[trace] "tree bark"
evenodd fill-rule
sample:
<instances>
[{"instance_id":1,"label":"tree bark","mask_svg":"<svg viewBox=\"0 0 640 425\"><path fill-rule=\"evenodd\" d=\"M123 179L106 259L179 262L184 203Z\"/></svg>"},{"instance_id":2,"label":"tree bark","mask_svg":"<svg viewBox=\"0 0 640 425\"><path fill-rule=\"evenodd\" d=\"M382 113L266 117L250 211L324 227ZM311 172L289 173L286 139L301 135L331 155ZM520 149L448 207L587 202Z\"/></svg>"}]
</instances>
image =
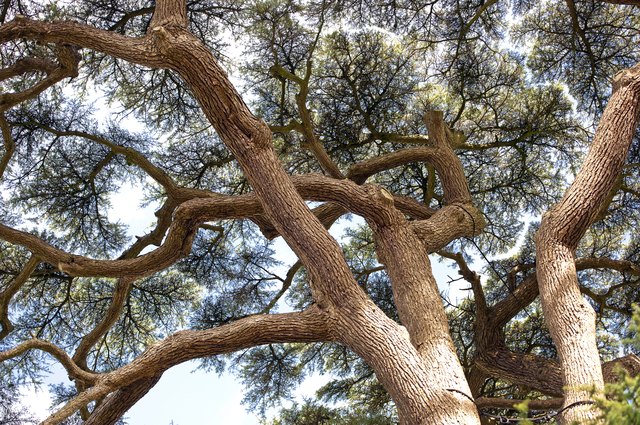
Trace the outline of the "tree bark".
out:
<instances>
[{"instance_id":1,"label":"tree bark","mask_svg":"<svg viewBox=\"0 0 640 425\"><path fill-rule=\"evenodd\" d=\"M369 363L396 403L401 421L407 424L467 424L480 423L475 407L469 400L449 390L446 375L434 380L434 373L421 360L419 354L401 329L370 301L357 285L346 264L339 246L307 207L283 169L271 145L271 135L266 125L252 116L211 56L199 43L189 47L176 45L169 56L177 55L184 56L175 62L175 68L192 88L205 113L242 167L265 211L275 227L302 261L310 272L314 297L319 306L330 312L339 340L349 346ZM449 356L440 362L453 366L460 365L454 353L447 349ZM217 87L220 93L212 94L211 87ZM440 338L447 340L449 336L440 333Z\"/></svg>"},{"instance_id":2,"label":"tree bark","mask_svg":"<svg viewBox=\"0 0 640 425\"><path fill-rule=\"evenodd\" d=\"M451 381L447 376L451 370L461 370L445 326L431 327L438 346L450 347L442 352L434 352L430 359L431 365L445 364L434 372L425 362L402 328L386 316L361 290L351 274L339 246L309 209L282 167L272 146L271 133L266 124L252 115L211 53L186 27L186 1L166 0L156 2L156 10L148 35L139 39L133 39L73 23L41 23L21 18L0 29L0 42L16 37L32 37L44 41L65 42L105 52L129 61L155 67L169 68L177 72L191 88L203 111L242 168L268 218L305 265L311 277L311 284L316 304L328 319L326 323L339 341L349 346L369 363L396 403L402 423L411 424L478 424L479 420L474 404L458 392L469 394L464 378ZM75 404L88 402L120 388L121 376L130 367L123 367L121 373L110 374L93 387L79 395ZM176 258L164 258L172 262L188 249L193 235L193 217L183 217L187 222L177 245ZM131 366L146 368L145 377L158 367L147 363L151 357L145 356L143 363L135 362ZM81 270L75 257L61 267L68 271ZM51 424L68 413L71 407L50 418ZM438 310L444 309L436 296L435 304L428 307ZM56 256L62 254L43 248L45 255ZM406 235L415 234L405 225ZM401 279L396 285L412 284ZM26 235L15 233L15 237L24 239ZM404 238L403 244L408 247L410 239ZM175 218L180 220L180 211L176 211ZM423 281L432 284L431 277Z\"/></svg>"},{"instance_id":3,"label":"tree bark","mask_svg":"<svg viewBox=\"0 0 640 425\"><path fill-rule=\"evenodd\" d=\"M480 423L474 404L449 389L451 382L444 376L429 369L402 330L368 299L354 280L347 266L339 246L308 208L297 192L290 178L282 168L271 143L271 133L266 125L251 114L209 51L190 34L156 27L151 30L158 35L159 49L192 89L205 114L241 166L272 223L309 270L314 297L319 306L329 312L334 319L332 323L340 341L349 346L369 363L396 403L401 420L408 424L467 424ZM443 356L432 361L459 368L459 361L451 349L435 355ZM448 334L437 332L440 339L452 345ZM468 386L462 381L463 388L452 388L468 394Z\"/></svg>"},{"instance_id":4,"label":"tree bark","mask_svg":"<svg viewBox=\"0 0 640 425\"><path fill-rule=\"evenodd\" d=\"M565 406L580 401L590 399L590 389L603 390L603 375L596 343L595 312L582 296L578 283L574 258L575 249L605 200L622 168L637 125L640 103L640 64L618 74L613 81L613 93L603 114L588 155L577 177L560 202L545 214L536 237L536 257L538 282L545 319L557 349L562 369L565 392ZM562 423L584 423L596 417L591 405L581 405L564 411L560 419Z\"/></svg>"}]
</instances>

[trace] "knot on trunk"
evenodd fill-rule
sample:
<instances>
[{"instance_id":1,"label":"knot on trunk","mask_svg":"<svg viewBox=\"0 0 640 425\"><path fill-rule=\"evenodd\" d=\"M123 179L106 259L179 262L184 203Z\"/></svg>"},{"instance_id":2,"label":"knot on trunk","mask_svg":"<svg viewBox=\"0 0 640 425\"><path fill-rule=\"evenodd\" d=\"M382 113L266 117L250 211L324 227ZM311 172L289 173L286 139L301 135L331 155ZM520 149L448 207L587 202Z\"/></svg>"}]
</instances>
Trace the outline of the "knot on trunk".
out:
<instances>
[{"instance_id":1,"label":"knot on trunk","mask_svg":"<svg viewBox=\"0 0 640 425\"><path fill-rule=\"evenodd\" d=\"M614 77L612 81L612 88L614 92L620 89L620 88L628 86L635 83L636 84L640 83L640 64L633 67L621 70Z\"/></svg>"}]
</instances>

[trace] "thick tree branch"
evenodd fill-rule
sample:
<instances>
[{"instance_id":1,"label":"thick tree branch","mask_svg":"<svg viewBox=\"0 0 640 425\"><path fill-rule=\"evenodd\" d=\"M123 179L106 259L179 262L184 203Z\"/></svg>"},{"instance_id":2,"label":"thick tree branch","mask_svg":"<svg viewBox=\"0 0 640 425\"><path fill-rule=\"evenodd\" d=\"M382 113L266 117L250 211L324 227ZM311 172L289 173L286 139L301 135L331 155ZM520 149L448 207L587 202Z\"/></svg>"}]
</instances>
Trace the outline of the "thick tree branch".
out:
<instances>
[{"instance_id":1,"label":"thick tree branch","mask_svg":"<svg viewBox=\"0 0 640 425\"><path fill-rule=\"evenodd\" d=\"M428 130L430 139L438 150L438 154L433 160L433 164L439 174L443 188L445 201L447 205L455 202L463 204L471 204L472 202L465 173L459 158L455 154L453 149L458 143L458 135L451 130L444 122L442 111L430 111L425 114L424 120Z\"/></svg>"},{"instance_id":2,"label":"thick tree branch","mask_svg":"<svg viewBox=\"0 0 640 425\"><path fill-rule=\"evenodd\" d=\"M59 65L43 58L31 57L26 57L16 61L13 65L0 69L0 82L10 78L15 77L31 72L43 72L46 74L50 74L54 72Z\"/></svg>"},{"instance_id":3,"label":"thick tree branch","mask_svg":"<svg viewBox=\"0 0 640 425\"><path fill-rule=\"evenodd\" d=\"M362 184L371 176L377 173L413 162L427 162L435 165L446 166L443 162L438 161L438 156L439 150L434 147L420 147L418 148L409 148L376 157L371 159L365 160L351 166L347 173L347 177L357 183Z\"/></svg>"},{"instance_id":4,"label":"thick tree branch","mask_svg":"<svg viewBox=\"0 0 640 425\"><path fill-rule=\"evenodd\" d=\"M434 166L441 180L445 196L445 202L450 203L457 202L466 204L470 203L471 199L461 163L451 148L445 125L438 113L431 113L428 118L431 127L430 134L431 146L405 149L360 162L351 166L347 174L348 178L360 184L364 183L369 177L379 172L414 162L426 162ZM431 132L437 134L432 136Z\"/></svg>"},{"instance_id":5,"label":"thick tree branch","mask_svg":"<svg viewBox=\"0 0 640 425\"><path fill-rule=\"evenodd\" d=\"M131 363L115 371L99 375L94 385L77 396L42 423L49 425L58 424L86 404L114 392L128 387L141 380L148 380L146 386L144 382L135 391L148 391L148 384L155 384L154 380L171 367L189 360L237 351L242 349L264 344L292 342L307 342L330 341L334 339L331 328L331 322L324 313L314 306L304 312L251 316L213 329L180 331L149 348ZM127 403L135 402L136 397L132 397ZM121 396L115 395L121 401Z\"/></svg>"},{"instance_id":6,"label":"thick tree branch","mask_svg":"<svg viewBox=\"0 0 640 425\"><path fill-rule=\"evenodd\" d=\"M558 353L563 373L563 383L567 387L565 403L570 404L590 397L589 392L583 389L592 386L600 390L604 384L596 342L595 321L595 312L583 298L579 287L574 260L574 252L580 240L597 215L616 181L626 158L628 150L635 133L640 109L640 65L618 73L613 83L613 93L602 115L586 160L576 178L559 203L545 214L536 237L536 252L537 274L544 315ZM568 423L572 421L584 422L596 417L589 405L564 411L561 420Z\"/></svg>"},{"instance_id":7,"label":"thick tree branch","mask_svg":"<svg viewBox=\"0 0 640 425\"><path fill-rule=\"evenodd\" d=\"M538 296L538 287L535 273L530 274L502 300L491 306L487 306L483 291L477 275L469 269L461 255L440 251L439 254L456 261L465 280L471 283L476 299L476 306L474 332L474 344L477 350L474 359L478 372L532 388L547 394L559 396L563 394L561 370L558 362L533 355L513 352L506 347L503 327L517 314L529 305ZM576 260L576 270L604 268L637 275L640 271L637 265L629 261L606 258L584 258ZM627 356L603 364L603 371L605 375L605 382L615 382L618 378L614 371L616 366L620 366L633 376L640 374L640 363L636 356ZM514 272L526 271L532 269L534 265L520 265Z\"/></svg>"},{"instance_id":8,"label":"thick tree branch","mask_svg":"<svg viewBox=\"0 0 640 425\"><path fill-rule=\"evenodd\" d=\"M154 13L151 21L150 28L166 26L169 27L173 27L186 28L188 24L187 15L187 4L186 0L157 0L156 3Z\"/></svg>"},{"instance_id":9,"label":"thick tree branch","mask_svg":"<svg viewBox=\"0 0 640 425\"><path fill-rule=\"evenodd\" d=\"M72 45L81 48L86 48L105 53L111 56L142 65L161 68L166 66L164 59L155 53L151 41L147 38L131 38L111 31L101 30L91 26L69 21L46 22L29 19L23 16L18 16L13 20L0 26L0 43L21 39L39 42Z\"/></svg>"},{"instance_id":10,"label":"thick tree branch","mask_svg":"<svg viewBox=\"0 0 640 425\"><path fill-rule=\"evenodd\" d=\"M483 215L471 204L466 205L452 204L444 207L436 212L433 216L426 220L415 221L411 223L411 227L416 234L421 238L428 252L431 253L436 252L457 238L465 236L470 237L479 235L485 227L485 223Z\"/></svg>"},{"instance_id":11,"label":"thick tree branch","mask_svg":"<svg viewBox=\"0 0 640 425\"><path fill-rule=\"evenodd\" d=\"M84 423L84 425L111 425L116 423L126 412L155 386L163 375L159 374L148 378L142 378L112 393L108 396L92 411L90 416Z\"/></svg>"}]
</instances>

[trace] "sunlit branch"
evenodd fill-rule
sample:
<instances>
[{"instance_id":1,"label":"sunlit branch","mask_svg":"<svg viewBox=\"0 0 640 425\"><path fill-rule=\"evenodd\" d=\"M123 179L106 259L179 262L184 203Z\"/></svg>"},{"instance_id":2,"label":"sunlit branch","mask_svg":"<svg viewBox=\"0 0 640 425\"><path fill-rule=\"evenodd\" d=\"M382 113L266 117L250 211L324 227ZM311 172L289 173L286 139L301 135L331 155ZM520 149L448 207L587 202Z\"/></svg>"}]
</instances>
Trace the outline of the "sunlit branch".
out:
<instances>
[{"instance_id":1,"label":"sunlit branch","mask_svg":"<svg viewBox=\"0 0 640 425\"><path fill-rule=\"evenodd\" d=\"M411 222L411 229L422 239L426 249L430 253L437 251L459 237L468 236L468 237L475 236L481 233L485 226L485 221L483 216L472 204L462 205L456 204L446 205L427 220L420 220Z\"/></svg>"}]
</instances>

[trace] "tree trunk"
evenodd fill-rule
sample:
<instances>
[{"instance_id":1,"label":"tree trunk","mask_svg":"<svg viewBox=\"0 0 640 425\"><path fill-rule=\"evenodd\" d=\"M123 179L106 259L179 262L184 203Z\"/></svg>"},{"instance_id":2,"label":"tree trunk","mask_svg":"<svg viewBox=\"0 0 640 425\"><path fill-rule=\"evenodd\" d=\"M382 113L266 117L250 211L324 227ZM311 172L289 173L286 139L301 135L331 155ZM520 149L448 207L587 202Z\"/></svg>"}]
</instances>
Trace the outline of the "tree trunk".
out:
<instances>
[{"instance_id":1,"label":"tree trunk","mask_svg":"<svg viewBox=\"0 0 640 425\"><path fill-rule=\"evenodd\" d=\"M603 375L596 343L595 312L582 296L579 288L574 260L575 250L580 240L598 213L614 184L623 165L636 128L640 106L640 64L618 74L613 83L613 93L603 114L588 155L581 170L561 201L544 215L541 226L536 236L537 254L537 272L540 292L545 319L557 349L562 368L565 391L565 406L581 401L590 400L590 389L603 390ZM596 417L591 405L582 404L563 411L561 423L584 423Z\"/></svg>"},{"instance_id":2,"label":"tree trunk","mask_svg":"<svg viewBox=\"0 0 640 425\"><path fill-rule=\"evenodd\" d=\"M433 364L447 365L435 371L428 368L404 331L378 308L359 287L351 274L339 246L309 209L296 190L290 178L282 167L272 145L270 131L266 124L252 115L212 55L205 46L183 28L167 27L150 28L158 51L189 85L207 117L238 162L274 226L305 265L311 277L312 292L318 306L328 312L333 319L331 324L339 341L350 347L372 366L378 378L395 401L403 424L480 424L475 404L459 393L469 394L468 386L462 380L462 387L450 387L460 379L450 381L450 371L462 370L456 355L452 349L434 353ZM445 325L438 336L446 347L453 347ZM154 22L163 22L162 17L154 17ZM438 305L433 309L443 309L438 299ZM424 263L410 266L425 267Z\"/></svg>"}]
</instances>

